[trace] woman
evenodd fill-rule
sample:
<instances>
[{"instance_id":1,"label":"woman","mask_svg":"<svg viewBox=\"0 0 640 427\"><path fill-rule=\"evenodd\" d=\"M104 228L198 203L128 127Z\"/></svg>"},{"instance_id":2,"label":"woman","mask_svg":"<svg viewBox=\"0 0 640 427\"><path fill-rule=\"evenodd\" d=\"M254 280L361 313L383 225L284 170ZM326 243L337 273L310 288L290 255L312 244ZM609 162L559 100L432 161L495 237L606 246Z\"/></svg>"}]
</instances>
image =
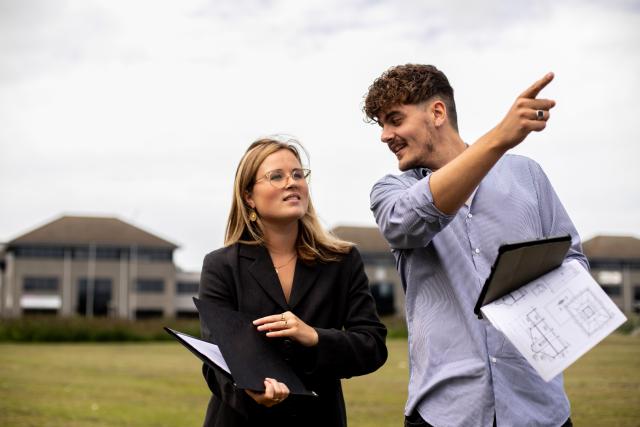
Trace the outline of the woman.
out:
<instances>
[{"instance_id":1,"label":"woman","mask_svg":"<svg viewBox=\"0 0 640 427\"><path fill-rule=\"evenodd\" d=\"M320 225L310 199L307 181L310 171L302 167L299 151L294 145L272 139L261 139L251 145L241 160L236 172L232 205L226 230L225 247L208 254L204 260L199 293L199 297L225 307L255 316L254 325L267 336L309 389L315 391L319 397L289 396L287 385L274 378L264 378L265 392L236 389L228 378L213 369L203 367L204 376L213 394L207 410L204 426L346 426L345 406L339 379L372 372L383 364L387 356L385 344L386 329L377 316L360 255L352 244L339 240L325 232Z\"/></svg>"}]
</instances>

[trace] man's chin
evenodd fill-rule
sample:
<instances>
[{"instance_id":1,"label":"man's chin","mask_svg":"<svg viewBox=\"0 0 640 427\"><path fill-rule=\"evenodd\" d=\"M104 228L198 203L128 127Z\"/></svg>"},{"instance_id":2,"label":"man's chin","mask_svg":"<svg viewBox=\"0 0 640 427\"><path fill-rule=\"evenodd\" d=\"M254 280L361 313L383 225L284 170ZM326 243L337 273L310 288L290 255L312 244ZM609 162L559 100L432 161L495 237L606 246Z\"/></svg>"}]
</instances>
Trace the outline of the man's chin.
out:
<instances>
[{"instance_id":1,"label":"man's chin","mask_svg":"<svg viewBox=\"0 0 640 427\"><path fill-rule=\"evenodd\" d=\"M399 160L398 163L398 169L402 172L418 167L418 166L415 161L405 160Z\"/></svg>"}]
</instances>

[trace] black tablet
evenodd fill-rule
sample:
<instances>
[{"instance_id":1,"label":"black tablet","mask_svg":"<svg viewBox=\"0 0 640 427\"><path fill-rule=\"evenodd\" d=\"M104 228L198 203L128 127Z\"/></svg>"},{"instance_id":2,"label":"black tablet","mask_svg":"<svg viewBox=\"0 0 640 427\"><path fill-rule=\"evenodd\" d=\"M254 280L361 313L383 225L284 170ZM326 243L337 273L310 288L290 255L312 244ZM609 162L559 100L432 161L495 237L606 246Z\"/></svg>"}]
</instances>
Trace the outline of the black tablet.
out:
<instances>
[{"instance_id":1,"label":"black tablet","mask_svg":"<svg viewBox=\"0 0 640 427\"><path fill-rule=\"evenodd\" d=\"M482 318L480 308L508 294L552 270L560 266L564 260L571 245L571 236L565 236L553 237L507 244L500 246L498 253L490 274L482 289L474 309L475 314Z\"/></svg>"}]
</instances>

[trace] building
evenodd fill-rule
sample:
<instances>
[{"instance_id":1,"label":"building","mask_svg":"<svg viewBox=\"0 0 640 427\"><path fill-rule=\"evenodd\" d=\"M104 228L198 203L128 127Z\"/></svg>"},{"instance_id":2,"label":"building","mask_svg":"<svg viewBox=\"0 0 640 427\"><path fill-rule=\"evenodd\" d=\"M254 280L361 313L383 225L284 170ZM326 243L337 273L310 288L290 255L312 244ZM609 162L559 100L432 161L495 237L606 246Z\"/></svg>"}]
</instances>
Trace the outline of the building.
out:
<instances>
[{"instance_id":1,"label":"building","mask_svg":"<svg viewBox=\"0 0 640 427\"><path fill-rule=\"evenodd\" d=\"M640 239L628 236L597 236L583 243L583 250L589 261L592 275L618 307L625 313L640 313ZM370 281L372 290L381 314L395 313L404 316L404 294L400 280L395 267L395 260L388 245L376 227L336 227L331 231L339 237L355 243L361 252L365 265L365 269Z\"/></svg>"},{"instance_id":2,"label":"building","mask_svg":"<svg viewBox=\"0 0 640 427\"><path fill-rule=\"evenodd\" d=\"M633 312L640 313L640 239L628 236L597 236L583 243L583 250L590 263L591 273L597 282L601 285L603 289L622 311L628 314Z\"/></svg>"},{"instance_id":3,"label":"building","mask_svg":"<svg viewBox=\"0 0 640 427\"><path fill-rule=\"evenodd\" d=\"M371 291L376 301L377 308L380 315L396 314L404 317L404 293L400 279L395 266L395 259L391 252L388 244L379 231L377 227L338 226L332 229L332 233L341 239L355 243L362 256L365 267L365 271L369 279Z\"/></svg>"},{"instance_id":4,"label":"building","mask_svg":"<svg viewBox=\"0 0 640 427\"><path fill-rule=\"evenodd\" d=\"M197 312L192 299L198 292L200 273L182 271L174 265L173 254L178 245L113 217L95 217L63 216L16 238L0 246L0 317L18 317L29 313L61 315L104 316L129 319L156 317L197 317ZM584 251L591 265L591 273L605 291L624 313L640 312L640 239L627 236L598 236L583 243ZM376 227L337 226L332 231L336 236L356 244L362 256L378 310L381 315L404 315L404 293L389 246Z\"/></svg>"},{"instance_id":5,"label":"building","mask_svg":"<svg viewBox=\"0 0 640 427\"><path fill-rule=\"evenodd\" d=\"M104 316L133 319L146 317L192 315L196 308L185 302L197 292L197 280L190 274L177 272L173 260L173 253L177 245L116 218L98 217L63 216L16 238L5 244L0 253L0 315L4 317L18 317L28 313L95 316Z\"/></svg>"}]
</instances>

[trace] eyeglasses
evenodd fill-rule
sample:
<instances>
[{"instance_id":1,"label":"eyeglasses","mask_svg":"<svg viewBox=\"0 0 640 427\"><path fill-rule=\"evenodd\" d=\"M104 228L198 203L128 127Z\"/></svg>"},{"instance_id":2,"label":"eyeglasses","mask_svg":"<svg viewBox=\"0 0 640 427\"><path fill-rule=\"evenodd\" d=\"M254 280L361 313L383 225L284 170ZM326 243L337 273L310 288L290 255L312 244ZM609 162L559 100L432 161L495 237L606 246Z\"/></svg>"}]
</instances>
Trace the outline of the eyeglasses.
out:
<instances>
[{"instance_id":1,"label":"eyeglasses","mask_svg":"<svg viewBox=\"0 0 640 427\"><path fill-rule=\"evenodd\" d=\"M255 181L256 183L260 181L266 179L274 187L280 189L285 188L288 182L288 179L291 178L294 183L299 183L299 182L308 178L311 172L309 169L295 168L297 169L292 169L290 173L286 174L282 169L278 169L267 172L264 176L260 178Z\"/></svg>"}]
</instances>

